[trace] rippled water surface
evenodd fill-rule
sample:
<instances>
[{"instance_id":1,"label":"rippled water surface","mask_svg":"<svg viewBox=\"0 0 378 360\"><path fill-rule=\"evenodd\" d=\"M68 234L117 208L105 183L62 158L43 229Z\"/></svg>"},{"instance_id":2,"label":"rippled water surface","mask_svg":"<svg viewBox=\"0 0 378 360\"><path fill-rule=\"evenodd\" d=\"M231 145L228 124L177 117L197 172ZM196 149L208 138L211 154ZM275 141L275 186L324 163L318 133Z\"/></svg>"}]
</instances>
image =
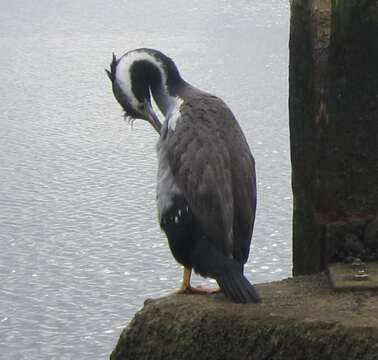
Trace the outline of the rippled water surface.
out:
<instances>
[{"instance_id":1,"label":"rippled water surface","mask_svg":"<svg viewBox=\"0 0 378 360\"><path fill-rule=\"evenodd\" d=\"M8 359L104 359L110 354L122 329L146 298L167 295L179 286L182 271L170 255L166 241L157 224L155 203L156 135L148 125L137 121L132 128L122 120L122 113L112 94L104 69L111 60L111 52L121 53L135 47L152 47L162 50L174 58L184 78L197 86L220 96L230 105L245 132L256 159L258 176L258 212L251 255L246 274L255 283L280 279L291 275L291 204L288 133L287 87L288 65L288 3L282 0L134 1L66 0L0 1L0 246L0 354Z\"/></svg>"}]
</instances>

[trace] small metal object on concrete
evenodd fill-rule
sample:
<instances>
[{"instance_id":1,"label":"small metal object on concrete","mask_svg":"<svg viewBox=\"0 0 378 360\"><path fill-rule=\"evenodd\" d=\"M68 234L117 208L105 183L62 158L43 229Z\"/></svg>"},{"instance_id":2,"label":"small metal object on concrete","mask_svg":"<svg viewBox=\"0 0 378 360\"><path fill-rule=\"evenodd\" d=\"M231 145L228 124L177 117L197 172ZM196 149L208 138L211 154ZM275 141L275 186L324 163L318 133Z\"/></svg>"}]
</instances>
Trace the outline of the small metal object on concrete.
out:
<instances>
[{"instance_id":1,"label":"small metal object on concrete","mask_svg":"<svg viewBox=\"0 0 378 360\"><path fill-rule=\"evenodd\" d=\"M355 259L352 264L336 263L330 264L328 268L328 274L332 287L336 290L359 290L378 289L378 262L372 262L364 263L359 259Z\"/></svg>"},{"instance_id":2,"label":"small metal object on concrete","mask_svg":"<svg viewBox=\"0 0 378 360\"><path fill-rule=\"evenodd\" d=\"M352 279L355 280L360 281L367 280L369 277L365 263L360 260L362 259L356 258L352 263L351 265L354 270L354 274L352 275Z\"/></svg>"},{"instance_id":3,"label":"small metal object on concrete","mask_svg":"<svg viewBox=\"0 0 378 360\"><path fill-rule=\"evenodd\" d=\"M362 281L367 280L369 277L368 273L364 270L358 270L358 272L353 275L353 280Z\"/></svg>"},{"instance_id":4,"label":"small metal object on concrete","mask_svg":"<svg viewBox=\"0 0 378 360\"><path fill-rule=\"evenodd\" d=\"M365 265L361 260L360 258L355 258L351 264L352 267L355 268L359 268L363 266L365 266Z\"/></svg>"}]
</instances>

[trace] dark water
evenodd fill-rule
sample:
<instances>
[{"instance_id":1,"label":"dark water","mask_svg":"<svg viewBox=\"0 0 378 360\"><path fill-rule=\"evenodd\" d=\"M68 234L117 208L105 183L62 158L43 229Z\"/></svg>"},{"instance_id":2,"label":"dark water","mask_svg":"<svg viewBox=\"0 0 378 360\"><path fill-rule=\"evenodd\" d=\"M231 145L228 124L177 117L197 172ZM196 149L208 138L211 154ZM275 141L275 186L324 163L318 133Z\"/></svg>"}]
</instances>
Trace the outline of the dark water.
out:
<instances>
[{"instance_id":1,"label":"dark water","mask_svg":"<svg viewBox=\"0 0 378 360\"><path fill-rule=\"evenodd\" d=\"M146 298L169 294L179 286L182 271L170 255L166 241L157 224L155 201L156 156L154 146L157 136L146 124L136 121L132 130L122 119L122 113L112 96L109 82L103 70L111 60L111 52L120 53L138 47L152 47L162 50L174 58L184 77L196 86L219 95L230 105L242 126L256 158L258 177L258 213L251 255L246 274L255 283L280 279L291 275L291 204L288 129L288 3L282 0L258 1L211 0L207 1L125 1L74 0L0 1L0 94L0 357L8 359L102 359L109 355L122 329Z\"/></svg>"}]
</instances>

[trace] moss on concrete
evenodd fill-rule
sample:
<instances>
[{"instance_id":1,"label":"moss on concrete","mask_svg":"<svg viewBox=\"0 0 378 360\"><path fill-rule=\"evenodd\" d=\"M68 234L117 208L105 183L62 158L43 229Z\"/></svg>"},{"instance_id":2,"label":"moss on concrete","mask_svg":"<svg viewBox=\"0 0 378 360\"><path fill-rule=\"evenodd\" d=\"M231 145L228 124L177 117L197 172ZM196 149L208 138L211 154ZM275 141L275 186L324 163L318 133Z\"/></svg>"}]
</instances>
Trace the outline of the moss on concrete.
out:
<instances>
[{"instance_id":1,"label":"moss on concrete","mask_svg":"<svg viewBox=\"0 0 378 360\"><path fill-rule=\"evenodd\" d=\"M237 359L294 360L298 359L315 360L345 360L367 360L378 359L378 298L375 292L336 293L331 290L325 274L302 277L272 283L257 285L264 299L263 304L233 304L225 300L222 294L206 296L174 295L160 299L147 301L143 309L137 313L131 323L122 333L115 349L111 356L111 360L122 360L161 359L168 360Z\"/></svg>"}]
</instances>

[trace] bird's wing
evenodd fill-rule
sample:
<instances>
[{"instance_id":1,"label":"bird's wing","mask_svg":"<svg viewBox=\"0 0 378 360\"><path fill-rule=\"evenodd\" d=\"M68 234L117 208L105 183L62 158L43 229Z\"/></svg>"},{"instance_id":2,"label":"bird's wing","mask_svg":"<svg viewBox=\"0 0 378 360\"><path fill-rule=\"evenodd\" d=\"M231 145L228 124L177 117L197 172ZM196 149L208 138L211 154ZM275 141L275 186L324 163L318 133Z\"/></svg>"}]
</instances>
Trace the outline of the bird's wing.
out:
<instances>
[{"instance_id":1,"label":"bird's wing","mask_svg":"<svg viewBox=\"0 0 378 360\"><path fill-rule=\"evenodd\" d=\"M167 150L169 162L174 178L187 200L197 220L212 243L226 255L233 255L233 238L232 231L234 212L231 166L231 160L226 140L216 120L226 116L212 97L207 98L202 96L191 101L187 101L181 106L180 117L177 121L174 132L169 135Z\"/></svg>"},{"instance_id":2,"label":"bird's wing","mask_svg":"<svg viewBox=\"0 0 378 360\"><path fill-rule=\"evenodd\" d=\"M240 264L244 264L248 259L255 218L256 204L256 186L255 163L248 144L242 131L234 116L225 103L218 98L212 97L213 106L217 109L217 116L211 116L215 121L216 128L223 140L223 147L228 149L231 177L233 205L233 225L232 229L233 237L233 256Z\"/></svg>"},{"instance_id":3,"label":"bird's wing","mask_svg":"<svg viewBox=\"0 0 378 360\"><path fill-rule=\"evenodd\" d=\"M256 184L255 163L247 142L239 126L235 121L231 129L227 129L228 143L231 145L230 152L232 167L233 196L234 202L234 222L233 226L234 242L233 249L234 257L239 263L244 264L248 259L255 218L256 204Z\"/></svg>"}]
</instances>

